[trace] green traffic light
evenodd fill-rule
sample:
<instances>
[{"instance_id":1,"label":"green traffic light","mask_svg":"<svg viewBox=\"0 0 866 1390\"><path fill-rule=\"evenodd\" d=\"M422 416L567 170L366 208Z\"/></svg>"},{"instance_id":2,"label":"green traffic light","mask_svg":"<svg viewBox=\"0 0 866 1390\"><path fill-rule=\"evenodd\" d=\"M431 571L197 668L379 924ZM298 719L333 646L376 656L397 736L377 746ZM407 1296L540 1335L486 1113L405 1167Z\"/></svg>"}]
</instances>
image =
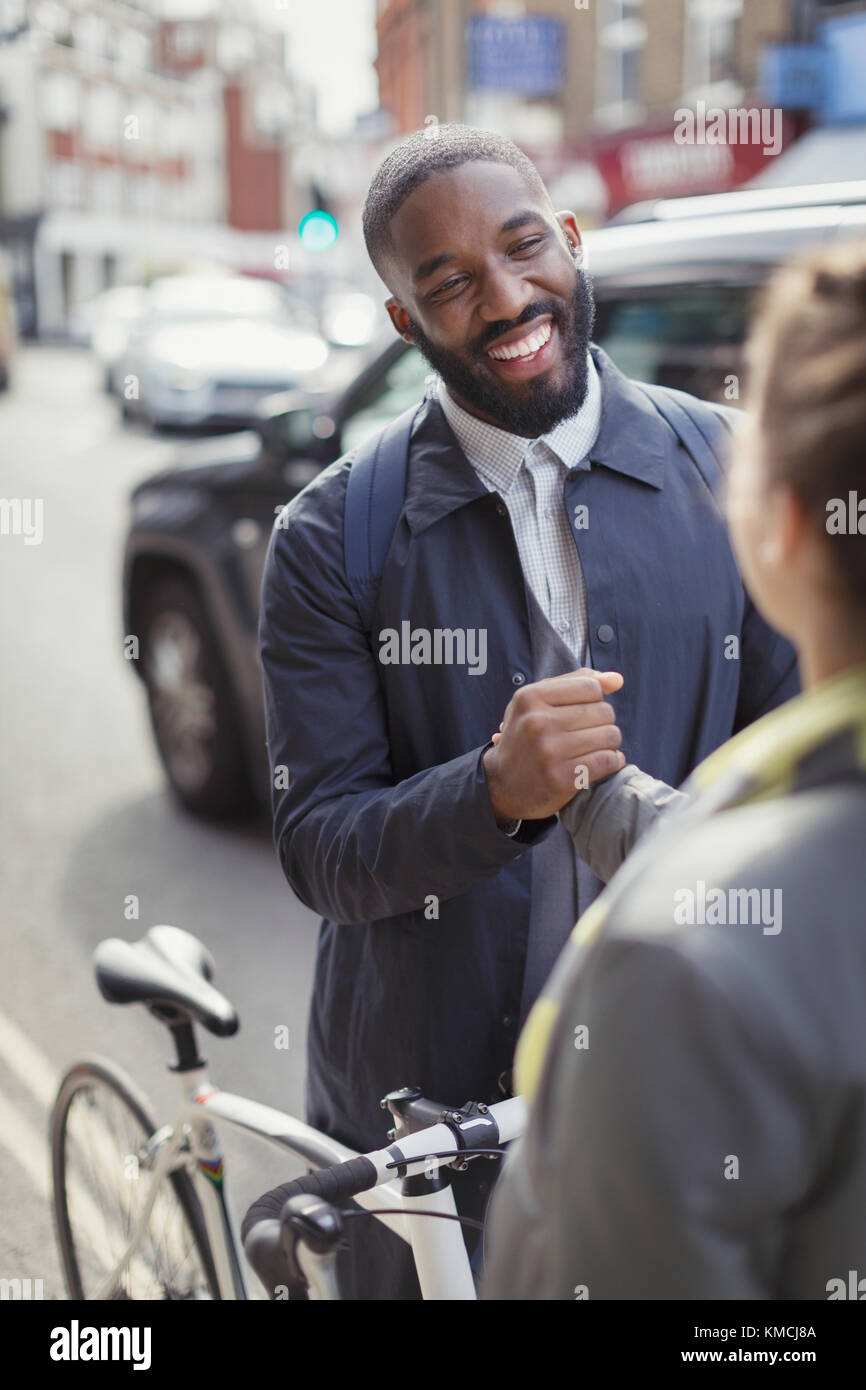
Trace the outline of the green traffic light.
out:
<instances>
[{"instance_id":1,"label":"green traffic light","mask_svg":"<svg viewBox=\"0 0 866 1390\"><path fill-rule=\"evenodd\" d=\"M302 244L308 249L316 251L327 249L336 242L339 231L337 221L331 214L321 210L313 210L304 216L299 224L298 233Z\"/></svg>"}]
</instances>

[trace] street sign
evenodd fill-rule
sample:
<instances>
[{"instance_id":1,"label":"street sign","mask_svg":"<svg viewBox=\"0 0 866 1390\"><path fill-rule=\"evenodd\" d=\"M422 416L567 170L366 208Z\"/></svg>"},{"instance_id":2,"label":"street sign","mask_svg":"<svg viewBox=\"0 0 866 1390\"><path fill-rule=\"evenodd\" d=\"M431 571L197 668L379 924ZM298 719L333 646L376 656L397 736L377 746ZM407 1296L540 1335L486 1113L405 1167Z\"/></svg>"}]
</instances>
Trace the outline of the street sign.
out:
<instances>
[{"instance_id":1,"label":"street sign","mask_svg":"<svg viewBox=\"0 0 866 1390\"><path fill-rule=\"evenodd\" d=\"M818 44L786 43L768 45L759 56L759 88L767 104L789 109L812 109L820 106L824 98L827 83L828 63L828 52Z\"/></svg>"},{"instance_id":2,"label":"street sign","mask_svg":"<svg viewBox=\"0 0 866 1390\"><path fill-rule=\"evenodd\" d=\"M559 20L542 16L511 19L476 14L468 20L466 31L467 76L469 88L494 90L532 96L551 95L560 92L564 81L565 36L563 23Z\"/></svg>"}]
</instances>

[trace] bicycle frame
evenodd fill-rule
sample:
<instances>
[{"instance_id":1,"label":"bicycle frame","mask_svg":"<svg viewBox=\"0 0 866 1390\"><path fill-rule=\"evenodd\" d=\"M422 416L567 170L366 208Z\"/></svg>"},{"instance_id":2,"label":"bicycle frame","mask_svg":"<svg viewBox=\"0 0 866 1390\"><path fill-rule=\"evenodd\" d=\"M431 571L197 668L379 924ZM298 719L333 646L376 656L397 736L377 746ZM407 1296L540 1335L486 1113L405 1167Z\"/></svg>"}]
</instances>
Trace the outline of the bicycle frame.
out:
<instances>
[{"instance_id":1,"label":"bicycle frame","mask_svg":"<svg viewBox=\"0 0 866 1390\"><path fill-rule=\"evenodd\" d=\"M153 1138L154 1161L150 1189L123 1256L95 1295L98 1300L108 1297L141 1244L160 1185L177 1165L189 1165L201 1203L221 1300L248 1299L247 1287L233 1232L232 1215L226 1189L224 1163L213 1119L288 1151L311 1168L319 1169L357 1157L358 1153L299 1120L263 1104L215 1088L203 1066L178 1072L183 1105L174 1124L158 1131ZM373 1216L411 1246L423 1299L474 1300L477 1293L459 1222L423 1217L410 1218L413 1209L457 1215L450 1184L435 1192L407 1197L395 1178L357 1195L353 1201L370 1212L385 1205L397 1213ZM514 1138L523 1130L523 1102L516 1098L490 1108L508 1110L508 1138ZM441 1162L416 1149L418 1156L410 1165L410 1171L432 1174ZM310 1298L325 1297L311 1284ZM180 1152L189 1137L189 1157ZM433 1145L434 1153L446 1145Z\"/></svg>"}]
</instances>

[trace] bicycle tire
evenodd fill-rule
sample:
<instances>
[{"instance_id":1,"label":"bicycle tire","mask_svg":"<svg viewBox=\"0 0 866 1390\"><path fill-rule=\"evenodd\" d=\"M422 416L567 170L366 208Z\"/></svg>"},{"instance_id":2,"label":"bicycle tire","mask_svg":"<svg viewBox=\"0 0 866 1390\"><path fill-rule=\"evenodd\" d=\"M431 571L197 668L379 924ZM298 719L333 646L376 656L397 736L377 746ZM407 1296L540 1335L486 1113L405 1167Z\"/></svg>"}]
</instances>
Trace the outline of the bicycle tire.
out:
<instances>
[{"instance_id":1,"label":"bicycle tire","mask_svg":"<svg viewBox=\"0 0 866 1390\"><path fill-rule=\"evenodd\" d=\"M50 1123L55 1227L69 1299L82 1300L88 1298L82 1277L79 1249L88 1242L76 1239L70 1214L67 1175L68 1128L70 1112L75 1100L83 1091L100 1087L109 1092L129 1113L146 1138L150 1138L156 1131L147 1098L124 1072L106 1058L87 1058L69 1068L61 1080L52 1110ZM172 1191L198 1258L211 1300L220 1300L220 1295L216 1272L201 1205L190 1176L181 1170L167 1174L167 1185ZM109 1297L130 1299L134 1296L116 1289ZM162 1297L170 1299L173 1295L166 1291Z\"/></svg>"}]
</instances>

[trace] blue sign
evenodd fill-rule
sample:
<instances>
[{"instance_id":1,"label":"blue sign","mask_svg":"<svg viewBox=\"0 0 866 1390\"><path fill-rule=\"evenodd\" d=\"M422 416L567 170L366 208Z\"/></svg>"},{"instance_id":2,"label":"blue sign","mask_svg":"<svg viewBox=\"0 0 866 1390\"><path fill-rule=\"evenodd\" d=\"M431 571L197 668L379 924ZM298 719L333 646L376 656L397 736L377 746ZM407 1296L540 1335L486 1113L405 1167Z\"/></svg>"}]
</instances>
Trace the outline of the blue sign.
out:
<instances>
[{"instance_id":1,"label":"blue sign","mask_svg":"<svg viewBox=\"0 0 866 1390\"><path fill-rule=\"evenodd\" d=\"M824 100L828 66L826 51L818 44L783 43L770 45L761 52L759 63L759 87L767 105L791 109L808 109L820 107Z\"/></svg>"},{"instance_id":2,"label":"blue sign","mask_svg":"<svg viewBox=\"0 0 866 1390\"><path fill-rule=\"evenodd\" d=\"M818 36L827 54L830 67L830 76L822 109L822 117L825 124L832 124L859 121L866 119L866 15L857 14L829 20L818 26Z\"/></svg>"},{"instance_id":3,"label":"blue sign","mask_svg":"<svg viewBox=\"0 0 866 1390\"><path fill-rule=\"evenodd\" d=\"M565 38L563 21L552 18L535 16L512 19L477 14L468 20L466 34L467 75L469 88L494 90L532 96L554 95L563 88L565 67Z\"/></svg>"}]
</instances>

